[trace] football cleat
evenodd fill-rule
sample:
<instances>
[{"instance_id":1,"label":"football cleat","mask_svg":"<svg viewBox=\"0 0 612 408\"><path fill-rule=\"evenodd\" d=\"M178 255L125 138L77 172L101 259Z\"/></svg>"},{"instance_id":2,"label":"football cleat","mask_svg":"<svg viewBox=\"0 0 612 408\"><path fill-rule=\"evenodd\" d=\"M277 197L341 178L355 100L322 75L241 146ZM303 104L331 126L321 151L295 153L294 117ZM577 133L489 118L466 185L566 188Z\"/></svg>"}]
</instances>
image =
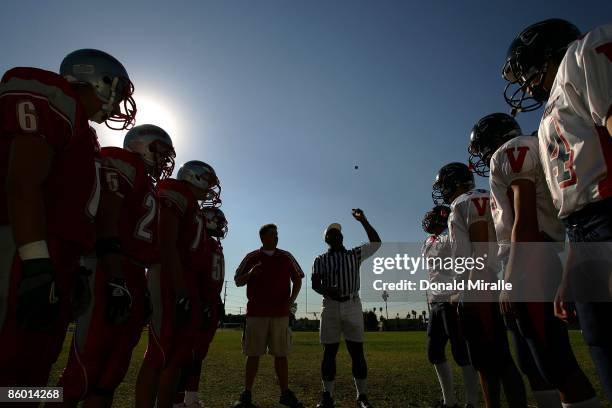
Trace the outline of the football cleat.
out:
<instances>
[{"instance_id":1,"label":"football cleat","mask_svg":"<svg viewBox=\"0 0 612 408\"><path fill-rule=\"evenodd\" d=\"M286 390L281 395L279 400L279 404L292 408L304 408L304 404L300 402L295 395L291 390Z\"/></svg>"},{"instance_id":2,"label":"football cleat","mask_svg":"<svg viewBox=\"0 0 612 408\"><path fill-rule=\"evenodd\" d=\"M326 391L321 393L321 399L319 403L317 404L317 408L335 408L334 401L332 397L331 396L330 392Z\"/></svg>"},{"instance_id":3,"label":"football cleat","mask_svg":"<svg viewBox=\"0 0 612 408\"><path fill-rule=\"evenodd\" d=\"M366 395L365 394L361 394L357 399L356 403L356 407L359 408L373 408L373 406L369 401Z\"/></svg>"},{"instance_id":4,"label":"football cleat","mask_svg":"<svg viewBox=\"0 0 612 408\"><path fill-rule=\"evenodd\" d=\"M233 405L232 404L232 408L257 408L257 406L252 403L252 395L250 391L246 390L244 391L243 391L238 401L235 401Z\"/></svg>"}]
</instances>

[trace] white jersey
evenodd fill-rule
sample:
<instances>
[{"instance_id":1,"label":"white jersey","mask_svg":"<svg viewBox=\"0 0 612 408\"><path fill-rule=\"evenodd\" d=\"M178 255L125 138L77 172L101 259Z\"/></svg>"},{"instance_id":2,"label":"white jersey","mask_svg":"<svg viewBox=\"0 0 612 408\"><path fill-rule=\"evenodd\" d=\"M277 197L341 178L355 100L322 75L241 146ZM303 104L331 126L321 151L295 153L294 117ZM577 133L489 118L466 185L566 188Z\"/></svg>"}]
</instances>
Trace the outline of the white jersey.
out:
<instances>
[{"instance_id":1,"label":"white jersey","mask_svg":"<svg viewBox=\"0 0 612 408\"><path fill-rule=\"evenodd\" d=\"M590 32L581 39L571 43L559 67L539 128L540 156L554 203L560 218L564 218L588 204L612 196L612 139L605 126L607 112L612 104L612 25L603 25Z\"/></svg>"},{"instance_id":2,"label":"white jersey","mask_svg":"<svg viewBox=\"0 0 612 408\"><path fill-rule=\"evenodd\" d=\"M549 237L554 242L565 242L565 227L558 218L556 209L553 204L540 161L538 139L532 136L518 136L506 142L492 155L490 166L491 209L498 243L500 247L500 258L506 258L509 253L509 248L514 221L514 205L508 194L511 184L516 180L528 180L534 183L536 191L536 201L538 224L538 229Z\"/></svg>"},{"instance_id":3,"label":"white jersey","mask_svg":"<svg viewBox=\"0 0 612 408\"><path fill-rule=\"evenodd\" d=\"M423 244L422 251L422 256L426 258L440 258L444 259L452 256L452 251L447 230L438 235L430 235ZM428 278L431 283L452 283L454 279L454 272L443 270L445 269L438 270L434 268L428 268ZM448 301L450 295L456 293L455 291L435 290L430 290L429 302ZM433 262L429 265L438 265L437 263Z\"/></svg>"},{"instance_id":4,"label":"white jersey","mask_svg":"<svg viewBox=\"0 0 612 408\"><path fill-rule=\"evenodd\" d=\"M493 271L498 271L499 267L497 260L497 240L491 213L489 192L482 189L474 189L461 195L455 199L451 205L451 210L448 221L449 238L451 245L453 257L474 257L474 252L469 231L471 226L477 222L484 221L488 223L488 240L494 245L489 249L488 254L487 264Z\"/></svg>"}]
</instances>

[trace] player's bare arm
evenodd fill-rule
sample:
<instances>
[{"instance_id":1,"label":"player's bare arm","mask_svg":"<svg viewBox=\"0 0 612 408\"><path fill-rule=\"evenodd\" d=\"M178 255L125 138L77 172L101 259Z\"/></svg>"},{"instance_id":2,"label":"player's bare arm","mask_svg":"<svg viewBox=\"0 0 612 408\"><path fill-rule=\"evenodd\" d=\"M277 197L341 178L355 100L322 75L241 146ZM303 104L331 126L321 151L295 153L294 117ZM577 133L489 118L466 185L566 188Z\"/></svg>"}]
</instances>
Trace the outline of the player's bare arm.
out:
<instances>
[{"instance_id":1,"label":"player's bare arm","mask_svg":"<svg viewBox=\"0 0 612 408\"><path fill-rule=\"evenodd\" d=\"M488 223L485 221L479 221L474 223L470 226L469 231L470 241L473 243L483 243L480 245L474 245L474 253L471 255L475 258L480 257L484 257L486 251L487 245L483 245L489 242L488 231ZM482 274L486 273L487 269L486 268L481 271L477 271L476 269L472 269L470 273L470 280L486 279L489 277Z\"/></svg>"},{"instance_id":2,"label":"player's bare arm","mask_svg":"<svg viewBox=\"0 0 612 408\"><path fill-rule=\"evenodd\" d=\"M541 240L538 225L536 194L536 189L535 185L531 180L520 179L512 182L508 193L513 202L514 212L514 221L511 239L512 242L538 242Z\"/></svg>"},{"instance_id":3,"label":"player's bare arm","mask_svg":"<svg viewBox=\"0 0 612 408\"><path fill-rule=\"evenodd\" d=\"M573 303L569 299L570 288L569 281L569 272L573 266L575 257L571 244L568 248L568 255L563 270L562 279L557 290L554 301L554 312L556 317L567 322L573 321L576 317L576 311Z\"/></svg>"},{"instance_id":4,"label":"player's bare arm","mask_svg":"<svg viewBox=\"0 0 612 408\"><path fill-rule=\"evenodd\" d=\"M511 243L524 242L536 242L540 241L540 235L538 225L536 195L536 189L535 185L532 181L524 179L517 179L512 182L508 189L508 196L513 204L514 222L512 229L511 238ZM521 266L516 267L517 255L517 247L513 244L510 248L509 258L506 266L504 279L508 282L512 283L520 280L523 269ZM500 294L500 306L502 313L507 314L512 312L513 308L511 301L511 297L509 292L503 291Z\"/></svg>"},{"instance_id":5,"label":"player's bare arm","mask_svg":"<svg viewBox=\"0 0 612 408\"><path fill-rule=\"evenodd\" d=\"M44 139L37 135L20 134L15 136L11 146L7 183L9 216L15 241L18 247L38 241L44 241L46 236L45 227L45 213L43 185L47 177L54 154L52 148Z\"/></svg>"}]
</instances>

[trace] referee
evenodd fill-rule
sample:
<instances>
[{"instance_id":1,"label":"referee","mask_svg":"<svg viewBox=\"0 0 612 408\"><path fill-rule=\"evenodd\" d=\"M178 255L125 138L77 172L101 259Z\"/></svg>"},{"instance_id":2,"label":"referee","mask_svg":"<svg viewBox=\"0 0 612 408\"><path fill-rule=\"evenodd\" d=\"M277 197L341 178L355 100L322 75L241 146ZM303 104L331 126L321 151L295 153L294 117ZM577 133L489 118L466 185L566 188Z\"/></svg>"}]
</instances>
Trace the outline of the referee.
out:
<instances>
[{"instance_id":1,"label":"referee","mask_svg":"<svg viewBox=\"0 0 612 408\"><path fill-rule=\"evenodd\" d=\"M327 252L318 256L314 261L312 275L312 288L324 297L321 315L320 340L323 345L324 353L321 369L323 390L318 408L333 408L334 381L336 372L336 356L342 334L345 340L347 348L352 360L352 370L357 392L357 408L372 408L367 397L367 368L363 348L364 326L361 301L359 297L360 281L359 271L363 250L360 246L347 250L343 245L343 237L340 224L334 223L328 226L324 232L324 238L329 248ZM352 216L362 224L371 243L381 243L379 235L369 223L361 209L352 209Z\"/></svg>"}]
</instances>

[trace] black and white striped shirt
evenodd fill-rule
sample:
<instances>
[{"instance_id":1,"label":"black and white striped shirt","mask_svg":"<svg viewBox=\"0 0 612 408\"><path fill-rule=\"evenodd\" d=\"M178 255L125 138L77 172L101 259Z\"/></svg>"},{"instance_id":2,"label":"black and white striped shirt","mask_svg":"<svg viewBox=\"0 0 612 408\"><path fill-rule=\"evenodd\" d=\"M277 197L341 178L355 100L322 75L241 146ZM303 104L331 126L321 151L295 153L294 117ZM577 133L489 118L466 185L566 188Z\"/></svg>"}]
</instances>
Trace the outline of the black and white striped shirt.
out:
<instances>
[{"instance_id":1,"label":"black and white striped shirt","mask_svg":"<svg viewBox=\"0 0 612 408\"><path fill-rule=\"evenodd\" d=\"M357 294L360 288L360 280L359 269L362 258L362 247L360 246L348 250L344 249L341 251L329 251L318 256L314 261L312 269L312 279L321 281L323 288L337 287L339 292L339 296L343 297Z\"/></svg>"}]
</instances>

